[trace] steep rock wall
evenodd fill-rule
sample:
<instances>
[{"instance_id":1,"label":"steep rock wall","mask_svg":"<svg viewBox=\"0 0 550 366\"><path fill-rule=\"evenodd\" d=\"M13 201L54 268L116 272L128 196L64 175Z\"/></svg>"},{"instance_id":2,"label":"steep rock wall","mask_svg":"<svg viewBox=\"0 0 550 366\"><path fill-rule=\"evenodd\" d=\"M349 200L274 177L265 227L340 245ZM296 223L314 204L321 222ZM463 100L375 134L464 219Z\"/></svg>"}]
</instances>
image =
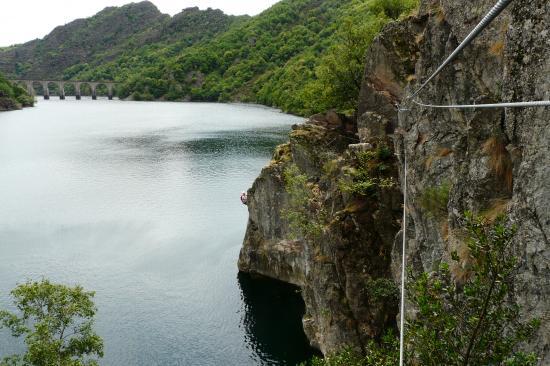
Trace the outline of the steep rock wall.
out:
<instances>
[{"instance_id":1,"label":"steep rock wall","mask_svg":"<svg viewBox=\"0 0 550 366\"><path fill-rule=\"evenodd\" d=\"M351 153L347 150L349 143L357 141L340 116L330 112L327 116L314 116L306 124L293 127L289 143L278 148L270 165L265 168L248 193L250 218L246 235L239 261L239 270L275 278L300 286L307 310L303 322L305 331L312 344L326 353L335 351L345 343L360 348L371 338L379 336L383 329L394 327L397 310L395 288L390 285L389 294L382 288L391 277L390 259L393 239L399 227L400 203L401 199L397 186L387 188L372 196L360 196L340 190L342 181L350 179L345 171L352 169L353 161ZM303 214L306 222L322 226L322 230L314 235L309 235L292 228L286 215L296 209L291 202L297 198L288 192L287 172L292 166L308 179L302 194L310 196ZM397 170L388 165L389 175L397 175ZM391 163L396 161L390 156Z\"/></svg>"},{"instance_id":2,"label":"steep rock wall","mask_svg":"<svg viewBox=\"0 0 550 366\"><path fill-rule=\"evenodd\" d=\"M428 109L410 105L410 110L402 112L399 119L400 136L395 139L401 168L405 151L409 162L407 190L409 194L408 211L411 220L407 230L410 265L418 271L431 271L443 260L449 261L450 252L465 253L461 219L465 211L474 211L491 218L500 213L506 214L518 227L514 248L521 262L515 290L515 300L522 305L526 318L538 317L543 321L534 346L547 363L550 349L550 242L550 108L476 110L472 111ZM421 100L435 104L497 103L503 101L550 100L550 3L543 0L517 0L421 94ZM486 0L466 5L463 1L424 1L420 12L427 18L425 27L417 37L419 55L415 75L416 80L424 80L470 31L495 1ZM441 212L431 212L422 201L429 189L448 190L448 202ZM394 278L398 280L401 245L398 239L394 250ZM461 268L454 268L454 276L461 277ZM401 182L405 172L400 168Z\"/></svg>"},{"instance_id":3,"label":"steep rock wall","mask_svg":"<svg viewBox=\"0 0 550 366\"><path fill-rule=\"evenodd\" d=\"M383 163L390 168L385 175L403 183L403 160L405 151L408 159L408 265L418 272L432 270L454 250L461 252L464 242L460 221L465 210L473 210L491 217L504 212L519 226L515 247L522 262L514 300L523 305L525 317L541 317L542 325L534 346L546 363L549 352L549 284L550 190L549 109L487 110L466 111L432 110L410 105L407 111L398 112L397 106L419 81L423 81L458 44L495 2L491 0L476 1L424 0L416 16L388 25L373 43L367 54L365 72L354 133L358 141L351 141L350 128L332 122L333 116L313 116L304 126L295 126L288 145L279 148L271 164L265 168L249 193L250 220L239 262L240 270L280 279L300 286L307 310L303 325L312 343L326 353L350 344L361 349L369 338L380 336L383 329L396 327L397 300L388 289L384 298L377 298L373 283L379 284L389 277L399 282L401 245L400 214L402 198L396 187L378 188L374 195L358 195L343 191L341 182L349 181L349 171L357 168L357 152L377 151L385 145L392 146L399 157ZM493 102L550 99L549 3L543 0L517 0L424 91L422 99L436 104ZM319 211L326 215L322 232L315 238L295 234L284 214L292 207L283 172L294 163L308 178L308 187L315 193L308 208L311 221L319 220ZM426 207L423 197L429 190L443 192L447 203L436 209ZM454 268L455 275L460 276L460 268Z\"/></svg>"}]
</instances>

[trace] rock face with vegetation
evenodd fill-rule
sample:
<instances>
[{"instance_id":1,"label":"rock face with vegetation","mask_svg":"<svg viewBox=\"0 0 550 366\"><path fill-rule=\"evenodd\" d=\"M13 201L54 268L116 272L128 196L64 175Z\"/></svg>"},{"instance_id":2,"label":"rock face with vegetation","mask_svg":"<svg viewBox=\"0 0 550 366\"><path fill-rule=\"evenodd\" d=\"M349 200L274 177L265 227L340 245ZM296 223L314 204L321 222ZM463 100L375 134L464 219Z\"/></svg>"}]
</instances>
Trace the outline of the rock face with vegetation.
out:
<instances>
[{"instance_id":1,"label":"rock face with vegetation","mask_svg":"<svg viewBox=\"0 0 550 366\"><path fill-rule=\"evenodd\" d=\"M34 102L34 98L28 95L25 89L6 80L4 76L0 73L0 112L13 110L20 109L23 107L28 107L33 106Z\"/></svg>"},{"instance_id":2,"label":"rock face with vegetation","mask_svg":"<svg viewBox=\"0 0 550 366\"><path fill-rule=\"evenodd\" d=\"M391 251L394 237L399 227L397 219L400 214L400 194L392 176L396 176L395 161L390 148L383 142L371 150L360 144L355 151L348 151L348 145L355 142L353 124L334 113L313 116L305 125L295 126L290 136L290 143L279 147L270 165L265 168L249 192L250 220L238 267L243 271L274 277L301 287L307 310L304 320L304 328L313 345L325 352L335 351L343 344L351 344L359 347L373 337L378 336L395 322L397 293L391 279ZM374 176L369 182L361 180L367 174Z\"/></svg>"},{"instance_id":3,"label":"rock face with vegetation","mask_svg":"<svg viewBox=\"0 0 550 366\"><path fill-rule=\"evenodd\" d=\"M513 247L520 264L511 302L520 303L525 320L536 317L542 321L535 342L529 346L539 354L541 365L548 361L550 350L548 311L550 307L549 237L550 233L549 129L550 112L549 108L477 110L433 110L406 103L407 111L398 112L397 105L428 76L468 33L494 4L491 0L476 2L422 0L417 14L386 26L367 51L365 72L359 99L357 120L350 121L333 113L314 116L303 125L293 127L289 143L278 148L271 163L262 172L249 192L249 223L239 262L242 271L268 276L299 285L306 305L304 328L313 345L328 354L348 344L360 349L387 329L396 329L398 293L395 284L400 280L401 216L405 152L408 160L408 266L415 273L434 271L442 261L450 262L451 253L456 252L461 260L450 268L453 278L459 283L467 277L470 259L462 221L465 211L474 211L492 220L505 213L517 227ZM512 101L549 100L550 50L548 39L550 4L542 0L517 0L421 94L421 100L435 104L467 104Z\"/></svg>"},{"instance_id":4,"label":"rock face with vegetation","mask_svg":"<svg viewBox=\"0 0 550 366\"><path fill-rule=\"evenodd\" d=\"M408 229L409 265L417 270L432 270L442 259L447 259L452 251L457 251L461 257L461 265L453 269L456 279L467 276L468 254L464 244L460 221L463 212L469 210L480 213L491 219L504 212L518 227L514 247L521 264L515 290L516 301L523 306L524 316L541 318L542 325L536 338L537 349L547 362L550 349L550 324L548 319L550 306L550 208L550 145L550 108L461 111L437 110L414 107L401 115L399 124L404 136L396 139L402 167L404 149L410 163L408 181L410 225ZM501 101L550 100L550 49L548 42L550 4L544 0L516 1L446 70L422 94L421 99L436 104L497 103ZM416 67L415 80L424 80L469 32L475 23L495 2L487 0L468 7L461 1L423 2L421 10L424 26L417 39L419 58Z\"/></svg>"}]
</instances>

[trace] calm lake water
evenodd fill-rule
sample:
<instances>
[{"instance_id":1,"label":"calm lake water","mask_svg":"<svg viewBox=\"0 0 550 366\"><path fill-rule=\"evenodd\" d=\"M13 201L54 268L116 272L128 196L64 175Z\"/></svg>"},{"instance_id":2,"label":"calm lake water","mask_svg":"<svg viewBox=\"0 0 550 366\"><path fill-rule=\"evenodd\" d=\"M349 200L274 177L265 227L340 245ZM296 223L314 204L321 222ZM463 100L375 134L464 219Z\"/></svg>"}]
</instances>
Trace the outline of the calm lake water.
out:
<instances>
[{"instance_id":1,"label":"calm lake water","mask_svg":"<svg viewBox=\"0 0 550 366\"><path fill-rule=\"evenodd\" d=\"M24 280L46 277L56 282L81 285L96 292L95 300L98 310L96 329L105 342L105 355L101 365L293 365L311 356L301 325L302 303L295 289L267 280L253 281L246 276L238 276L236 264L247 221L247 210L239 201L240 192L248 189L270 157L273 147L286 139L290 125L301 120L266 108L239 105L127 102L99 100L40 101L35 108L0 114L0 308L10 307L9 291ZM22 345L0 329L0 357L23 350Z\"/></svg>"}]
</instances>

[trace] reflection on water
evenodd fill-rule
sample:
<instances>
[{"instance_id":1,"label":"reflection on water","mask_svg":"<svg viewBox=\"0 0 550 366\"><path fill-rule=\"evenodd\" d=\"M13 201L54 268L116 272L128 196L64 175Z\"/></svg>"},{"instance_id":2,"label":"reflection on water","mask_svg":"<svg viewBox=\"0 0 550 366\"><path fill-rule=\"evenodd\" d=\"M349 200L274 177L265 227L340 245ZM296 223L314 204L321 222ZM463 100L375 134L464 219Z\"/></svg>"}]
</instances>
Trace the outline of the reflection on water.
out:
<instances>
[{"instance_id":1,"label":"reflection on water","mask_svg":"<svg viewBox=\"0 0 550 366\"><path fill-rule=\"evenodd\" d=\"M44 276L56 282L81 285L96 292L95 301L99 309L96 328L105 341L105 356L100 365L112 366L195 365L202 366L291 365L306 358L310 351L301 331L300 318L303 309L294 293L267 282L260 287L243 279L236 281L236 264L247 221L247 209L239 201L239 193L248 188L269 159L275 145L284 141L291 124L300 120L269 109L235 105L203 104L51 100L22 111L0 114L0 308L10 305L9 292L19 282ZM21 350L21 344L13 340L4 330L0 330L0 358Z\"/></svg>"},{"instance_id":2,"label":"reflection on water","mask_svg":"<svg viewBox=\"0 0 550 366\"><path fill-rule=\"evenodd\" d=\"M272 153L275 142L282 143L281 136L286 136L287 128L260 128L256 130L226 131L218 131L206 133L195 134L193 139L185 140L178 140L173 138L179 134L185 136L185 132L173 129L169 132L162 131L143 136L116 137L113 142L122 146L128 149L134 149L141 152L146 151L152 156L163 156L167 154L177 154L183 152L201 155L208 154L216 155L235 154L258 155L263 157Z\"/></svg>"},{"instance_id":3,"label":"reflection on water","mask_svg":"<svg viewBox=\"0 0 550 366\"><path fill-rule=\"evenodd\" d=\"M301 326L301 318L305 312L305 306L296 286L265 278L254 278L247 274L239 273L238 278L245 310L241 321L246 331L246 338L247 344L258 358L259 363L287 365L295 365L312 357L316 352L311 348Z\"/></svg>"}]
</instances>

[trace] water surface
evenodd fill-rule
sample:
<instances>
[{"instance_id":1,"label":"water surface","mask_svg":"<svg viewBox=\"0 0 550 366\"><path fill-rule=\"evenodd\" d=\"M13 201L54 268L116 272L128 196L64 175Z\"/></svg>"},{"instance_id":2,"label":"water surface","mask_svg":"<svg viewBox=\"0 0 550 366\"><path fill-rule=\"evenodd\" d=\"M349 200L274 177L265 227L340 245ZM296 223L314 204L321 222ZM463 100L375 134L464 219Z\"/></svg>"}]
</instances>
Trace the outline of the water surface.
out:
<instances>
[{"instance_id":1,"label":"water surface","mask_svg":"<svg viewBox=\"0 0 550 366\"><path fill-rule=\"evenodd\" d=\"M237 274L236 262L246 226L247 209L239 203L239 193L247 189L269 159L273 147L284 140L291 124L301 120L266 108L240 105L59 100L39 101L35 108L0 114L0 307L10 306L9 291L19 282L44 277L60 283L79 284L95 292L98 309L96 328L105 341L106 353L101 365L292 365L309 357L311 353L300 327L300 317L303 306L293 288L270 282L258 282ZM4 331L0 331L0 358L23 348Z\"/></svg>"}]
</instances>

